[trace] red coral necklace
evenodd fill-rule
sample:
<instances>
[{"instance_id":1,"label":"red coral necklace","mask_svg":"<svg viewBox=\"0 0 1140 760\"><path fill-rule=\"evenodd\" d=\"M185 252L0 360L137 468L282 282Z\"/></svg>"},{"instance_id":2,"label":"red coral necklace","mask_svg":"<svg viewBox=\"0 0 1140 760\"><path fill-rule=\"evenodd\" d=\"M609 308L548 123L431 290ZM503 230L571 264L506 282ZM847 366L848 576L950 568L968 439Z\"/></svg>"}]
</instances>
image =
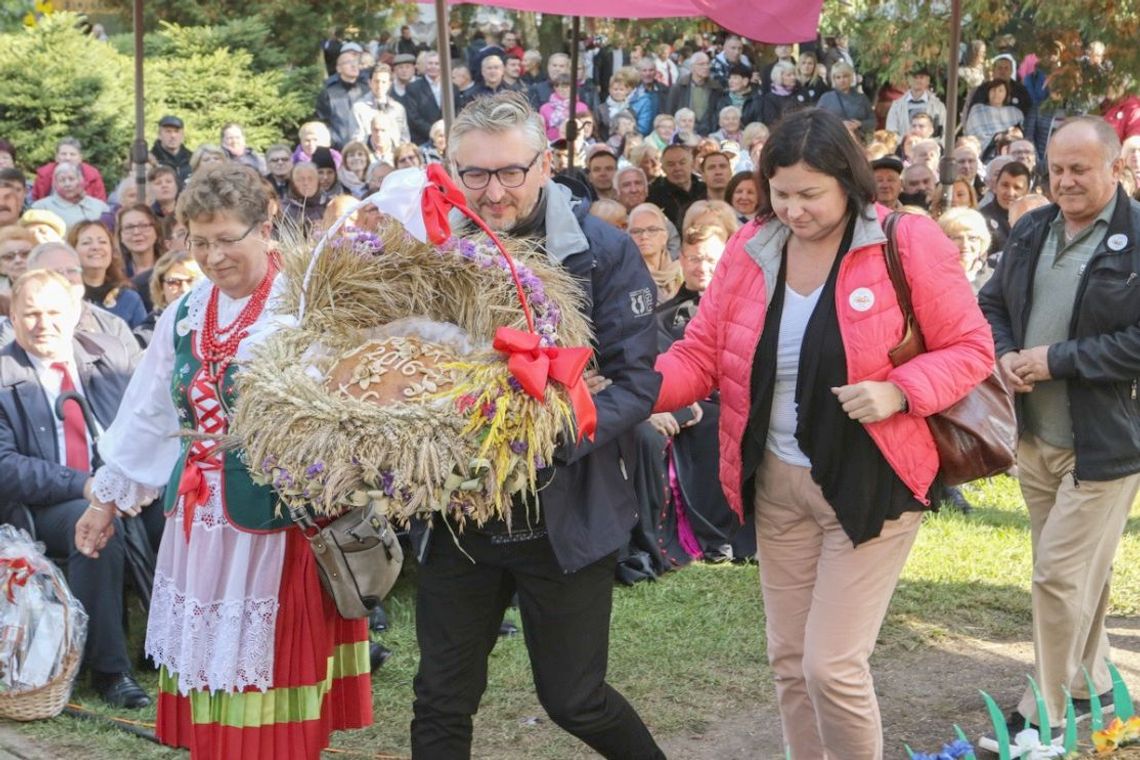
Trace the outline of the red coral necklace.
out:
<instances>
[{"instance_id":1,"label":"red coral necklace","mask_svg":"<svg viewBox=\"0 0 1140 760\"><path fill-rule=\"evenodd\" d=\"M270 257L267 272L236 319L224 328L220 329L218 325L218 308L219 288L215 285L212 289L208 302L200 342L200 349L205 366L205 378L216 385L235 357L239 343L248 335L248 330L260 316L267 302L272 283L277 272L275 257Z\"/></svg>"}]
</instances>

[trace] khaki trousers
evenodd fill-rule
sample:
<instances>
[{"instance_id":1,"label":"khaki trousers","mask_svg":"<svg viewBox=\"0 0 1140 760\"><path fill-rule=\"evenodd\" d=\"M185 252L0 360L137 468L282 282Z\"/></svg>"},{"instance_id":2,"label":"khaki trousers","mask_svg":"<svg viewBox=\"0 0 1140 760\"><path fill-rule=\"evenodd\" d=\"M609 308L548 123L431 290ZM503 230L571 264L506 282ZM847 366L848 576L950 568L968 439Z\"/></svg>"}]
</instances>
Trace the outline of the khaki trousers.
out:
<instances>
[{"instance_id":1,"label":"khaki trousers","mask_svg":"<svg viewBox=\"0 0 1140 760\"><path fill-rule=\"evenodd\" d=\"M1051 725L1063 726L1064 687L1076 697L1090 697L1081 667L1087 668L1099 695L1111 688L1111 678L1104 663L1110 652L1104 624L1108 604L1113 560L1140 483L1140 473L1109 481L1074 480L1075 451L1056 447L1026 433L1019 442L1018 463L1020 486L1029 513L1033 556L1032 591L1033 632L1037 681L1045 697ZM1017 710L1037 723L1036 701L1030 689L1025 691Z\"/></svg>"},{"instance_id":2,"label":"khaki trousers","mask_svg":"<svg viewBox=\"0 0 1140 760\"><path fill-rule=\"evenodd\" d=\"M806 467L788 465L768 451L760 468L755 499L759 565L765 609L768 657L774 674L783 733L793 760L879 760L883 755L881 720L868 662L897 580L921 523L922 513L913 511L885 524L881 535L854 548Z\"/></svg>"}]
</instances>

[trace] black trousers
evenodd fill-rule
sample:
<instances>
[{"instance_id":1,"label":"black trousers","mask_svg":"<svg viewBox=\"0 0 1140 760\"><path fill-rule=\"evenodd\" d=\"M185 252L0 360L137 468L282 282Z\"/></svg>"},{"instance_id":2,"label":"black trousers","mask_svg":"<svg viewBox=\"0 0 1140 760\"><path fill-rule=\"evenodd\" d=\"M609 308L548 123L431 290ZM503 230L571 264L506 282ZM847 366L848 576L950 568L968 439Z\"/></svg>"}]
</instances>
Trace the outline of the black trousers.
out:
<instances>
[{"instance_id":1,"label":"black trousers","mask_svg":"<svg viewBox=\"0 0 1140 760\"><path fill-rule=\"evenodd\" d=\"M75 526L87 507L88 501L79 499L48 506L33 507L31 511L38 539L44 543L49 555L67 559L67 579L73 594L80 600L89 617L84 663L90 669L107 673L128 672L132 671L123 622L125 553L120 516L115 518L116 532L96 559L87 558L75 546ZM144 521L153 546L157 546L165 522L161 504L155 503L144 509L137 519Z\"/></svg>"},{"instance_id":2,"label":"black trousers","mask_svg":"<svg viewBox=\"0 0 1140 760\"><path fill-rule=\"evenodd\" d=\"M546 536L523 541L466 530L459 541L474 563L459 550L445 527L437 526L428 560L420 569L417 602L417 637L422 658L414 684L415 697L411 736L413 758L420 760L447 760L471 757L472 721L487 683L487 659L497 640L501 619L515 590L518 594L521 619L538 698L551 720L605 757L635 760L665 757L632 706L605 681L616 553L574 573L562 573Z\"/></svg>"}]
</instances>

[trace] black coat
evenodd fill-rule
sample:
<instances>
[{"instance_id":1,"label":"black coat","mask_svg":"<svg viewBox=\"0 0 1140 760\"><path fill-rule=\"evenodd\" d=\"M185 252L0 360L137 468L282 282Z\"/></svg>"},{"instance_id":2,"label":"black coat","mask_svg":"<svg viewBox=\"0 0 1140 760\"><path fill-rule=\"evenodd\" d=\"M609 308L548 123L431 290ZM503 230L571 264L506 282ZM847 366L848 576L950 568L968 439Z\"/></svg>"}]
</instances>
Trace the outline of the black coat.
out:
<instances>
[{"instance_id":1,"label":"black coat","mask_svg":"<svg viewBox=\"0 0 1140 760\"><path fill-rule=\"evenodd\" d=\"M89 474L60 465L56 433L56 419L27 353L15 342L0 351L0 481L3 485L3 501L21 503L32 507L55 504L83 497L83 488ZM74 357L83 391L99 424L105 428L113 421L135 365L136 352L133 357L122 343L106 336L77 332L74 343Z\"/></svg>"},{"instance_id":2,"label":"black coat","mask_svg":"<svg viewBox=\"0 0 1140 760\"><path fill-rule=\"evenodd\" d=\"M762 108L763 100L760 91L752 89L745 98L744 103L740 107L742 112L741 125L746 126L751 123L763 121L762 116ZM717 115L724 108L733 104L729 93L725 91L721 95L716 107Z\"/></svg>"},{"instance_id":3,"label":"black coat","mask_svg":"<svg viewBox=\"0 0 1140 760\"><path fill-rule=\"evenodd\" d=\"M184 184L191 174L190 162L192 154L184 145L180 147L177 153L170 153L156 140L151 149L151 154L158 164L169 166L175 170L179 179L180 186Z\"/></svg>"},{"instance_id":4,"label":"black coat","mask_svg":"<svg viewBox=\"0 0 1140 760\"><path fill-rule=\"evenodd\" d=\"M406 89L405 96L402 102L406 110L411 142L420 145L430 140L430 128L437 121L443 118L441 106L437 104L430 85L427 80L421 78L410 83ZM453 99L457 99L457 92L453 85Z\"/></svg>"},{"instance_id":5,"label":"black coat","mask_svg":"<svg viewBox=\"0 0 1140 760\"><path fill-rule=\"evenodd\" d=\"M347 85L337 77L333 77L321 91L317 98L316 109L317 118L329 126L332 139L332 147L338 150L353 139L358 127L353 111L353 105L370 97L371 93L367 80L361 75L351 85Z\"/></svg>"},{"instance_id":6,"label":"black coat","mask_svg":"<svg viewBox=\"0 0 1140 760\"><path fill-rule=\"evenodd\" d=\"M554 465L539 471L540 482L546 481L539 498L551 545L563 572L575 572L617 551L626 541L637 518L636 499L632 478L637 465L634 427L649 416L660 386L660 376L652 369L657 353L656 322L653 317L655 286L636 247L627 235L587 213L589 202L568 198L568 192L548 182L546 222L535 236L546 243L549 254L582 285L583 311L595 330L594 350L599 372L614 383L594 397L598 424L593 440L563 444L556 453ZM422 525L412 532L423 562L428 555ZM437 540L453 540L445 534Z\"/></svg>"},{"instance_id":7,"label":"black coat","mask_svg":"<svg viewBox=\"0 0 1140 760\"><path fill-rule=\"evenodd\" d=\"M1140 472L1140 403L1137 391L1140 362L1140 203L1132 200L1118 187L1108 231L1085 267L1075 298L1068 340L1050 345L1047 359L1051 376L1066 381L1073 431L1076 460L1075 477L1096 481L1109 480ZM1058 205L1050 205L1027 213L1013 228L994 275L979 293L979 303L993 331L997 357L1024 348L1025 329L1033 303L1033 284L1038 260L1052 220L1060 213ZM1022 397L1018 395L1018 417L1022 420Z\"/></svg>"},{"instance_id":8,"label":"black coat","mask_svg":"<svg viewBox=\"0 0 1140 760\"><path fill-rule=\"evenodd\" d=\"M696 132L703 136L707 135L718 128L718 116L716 110L716 106L720 99L723 91L720 83L710 77L706 83L710 90L708 100L708 107L705 114L697 120L695 127ZM693 87L690 73L681 76L669 91L666 101L665 112L674 114L682 108L691 108L691 99Z\"/></svg>"}]
</instances>

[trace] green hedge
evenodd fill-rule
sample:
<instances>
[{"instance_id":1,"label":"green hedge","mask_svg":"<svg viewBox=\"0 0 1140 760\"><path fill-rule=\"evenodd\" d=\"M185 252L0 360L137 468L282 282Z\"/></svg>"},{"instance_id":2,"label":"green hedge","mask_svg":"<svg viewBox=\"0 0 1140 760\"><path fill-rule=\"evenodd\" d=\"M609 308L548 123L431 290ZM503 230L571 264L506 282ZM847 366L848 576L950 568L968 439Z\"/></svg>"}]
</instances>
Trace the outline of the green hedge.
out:
<instances>
[{"instance_id":1,"label":"green hedge","mask_svg":"<svg viewBox=\"0 0 1140 760\"><path fill-rule=\"evenodd\" d=\"M71 134L82 142L86 161L100 168L110 183L122 174L134 135L133 60L130 40L117 39L114 44L102 43L80 32L74 14L58 13L33 28L0 35L0 135L16 146L18 164L28 171L53 158L57 139ZM221 125L234 120L245 127L249 144L258 150L278 141L295 142L297 125L311 114L321 75L315 68L286 70L272 45L266 45L268 30L257 22L241 21L214 27L191 28L168 25L146 37L144 85L147 141L154 142L159 117L169 112L180 116L186 124L186 144L218 143Z\"/></svg>"}]
</instances>

